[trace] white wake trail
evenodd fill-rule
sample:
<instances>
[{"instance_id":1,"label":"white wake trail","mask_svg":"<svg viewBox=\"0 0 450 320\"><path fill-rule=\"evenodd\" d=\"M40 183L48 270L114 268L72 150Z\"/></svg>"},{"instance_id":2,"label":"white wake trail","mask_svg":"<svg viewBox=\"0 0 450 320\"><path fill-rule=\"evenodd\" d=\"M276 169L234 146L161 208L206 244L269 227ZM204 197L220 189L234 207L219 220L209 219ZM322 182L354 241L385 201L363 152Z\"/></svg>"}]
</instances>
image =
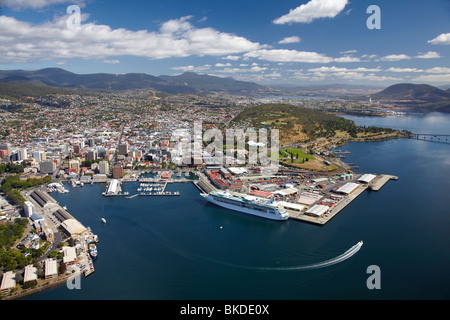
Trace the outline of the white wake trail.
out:
<instances>
[{"instance_id":1,"label":"white wake trail","mask_svg":"<svg viewBox=\"0 0 450 320\"><path fill-rule=\"evenodd\" d=\"M322 268L336 264L344 261L348 259L357 253L361 248L364 242L360 241L355 245L342 254L334 258L321 262L307 265L286 267L257 267L245 266L227 263L224 263L228 266L247 269L253 270L270 271L289 271L308 270Z\"/></svg>"}]
</instances>

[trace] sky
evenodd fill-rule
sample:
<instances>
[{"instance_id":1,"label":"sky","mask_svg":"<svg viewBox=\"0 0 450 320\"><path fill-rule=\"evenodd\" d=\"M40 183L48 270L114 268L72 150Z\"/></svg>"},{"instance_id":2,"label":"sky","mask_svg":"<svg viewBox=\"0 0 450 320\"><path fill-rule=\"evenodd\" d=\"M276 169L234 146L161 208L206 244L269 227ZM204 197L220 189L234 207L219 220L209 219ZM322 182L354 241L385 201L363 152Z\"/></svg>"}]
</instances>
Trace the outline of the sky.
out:
<instances>
[{"instance_id":1,"label":"sky","mask_svg":"<svg viewBox=\"0 0 450 320\"><path fill-rule=\"evenodd\" d=\"M422 83L450 87L450 0L226 0L167 0L163 1L143 0L0 0L0 70L20 69L29 70L56 67L80 74L95 73L145 73L153 75L174 75L189 71L263 84L312 85L341 83L371 85L382 87L397 83Z\"/></svg>"}]
</instances>

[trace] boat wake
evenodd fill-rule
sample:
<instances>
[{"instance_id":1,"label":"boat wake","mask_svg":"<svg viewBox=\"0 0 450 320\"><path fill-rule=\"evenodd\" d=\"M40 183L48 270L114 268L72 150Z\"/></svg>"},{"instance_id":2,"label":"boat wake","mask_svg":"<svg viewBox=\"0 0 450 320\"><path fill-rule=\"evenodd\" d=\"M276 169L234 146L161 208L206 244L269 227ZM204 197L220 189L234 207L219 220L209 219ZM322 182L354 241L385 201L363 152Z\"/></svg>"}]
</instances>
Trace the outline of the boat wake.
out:
<instances>
[{"instance_id":1,"label":"boat wake","mask_svg":"<svg viewBox=\"0 0 450 320\"><path fill-rule=\"evenodd\" d=\"M250 266L246 266L228 263L219 262L214 260L214 262L224 264L228 266L233 267L247 269L251 270L270 271L292 271L309 270L322 268L330 266L336 264L340 263L350 258L354 255L362 248L363 242L361 241L355 245L342 254L336 257L322 262L305 265L298 266L282 267L266 267Z\"/></svg>"}]
</instances>

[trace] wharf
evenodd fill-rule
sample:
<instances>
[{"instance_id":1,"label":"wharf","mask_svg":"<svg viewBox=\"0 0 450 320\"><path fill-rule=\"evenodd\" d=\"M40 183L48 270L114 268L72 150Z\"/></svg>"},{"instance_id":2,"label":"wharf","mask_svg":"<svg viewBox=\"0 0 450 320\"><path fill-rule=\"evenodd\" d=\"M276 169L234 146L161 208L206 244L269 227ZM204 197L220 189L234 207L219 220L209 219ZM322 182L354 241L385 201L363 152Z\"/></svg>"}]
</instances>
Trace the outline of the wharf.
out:
<instances>
[{"instance_id":1,"label":"wharf","mask_svg":"<svg viewBox=\"0 0 450 320\"><path fill-rule=\"evenodd\" d=\"M378 191L390 180L398 180L398 178L397 176L387 175L381 175L381 177L377 179L374 183L369 186L369 189L373 191Z\"/></svg>"},{"instance_id":2,"label":"wharf","mask_svg":"<svg viewBox=\"0 0 450 320\"><path fill-rule=\"evenodd\" d=\"M368 185L361 185L349 195L338 202L336 204L329 212L319 217L310 216L296 211L288 210L290 215L290 219L302 221L320 225L324 225L325 224L334 217L363 192L367 189Z\"/></svg>"}]
</instances>

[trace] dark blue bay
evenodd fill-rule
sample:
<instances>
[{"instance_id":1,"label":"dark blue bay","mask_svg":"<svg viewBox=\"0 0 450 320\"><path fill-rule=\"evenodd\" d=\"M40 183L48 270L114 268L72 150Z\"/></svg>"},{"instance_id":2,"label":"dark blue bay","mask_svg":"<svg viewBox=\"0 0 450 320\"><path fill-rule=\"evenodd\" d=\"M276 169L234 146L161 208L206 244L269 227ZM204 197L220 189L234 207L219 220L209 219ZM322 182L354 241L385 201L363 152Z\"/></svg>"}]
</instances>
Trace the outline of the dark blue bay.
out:
<instances>
[{"instance_id":1,"label":"dark blue bay","mask_svg":"<svg viewBox=\"0 0 450 320\"><path fill-rule=\"evenodd\" d=\"M70 194L52 194L61 205L67 205L69 212L99 236L99 256L95 263L96 273L81 281L81 290L68 290L66 286L57 287L26 298L31 299L134 299L142 300L208 299L261 299L284 300L311 299L449 299L450 276L450 145L406 139L378 142L349 143L339 149L350 151L345 160L357 164L361 173L383 173L399 176L399 181L390 181L378 192L366 191L327 224L322 227L295 221L276 222L239 214L205 203L194 185L181 183L169 185L167 191L180 191L180 197L137 197L130 199L123 197L107 198L100 196L106 185L99 184L70 189ZM408 119L400 118L395 123L409 122L415 127L430 133L448 134L449 115L432 115L433 119L418 115ZM339 255L361 240L365 243L358 253L344 262L321 269L280 271L280 267L294 267L327 260ZM369 290L366 285L367 269L371 265L378 265L381 271L381 290ZM365 125L391 123L392 117L351 119ZM126 183L124 188L132 194L136 193L137 183ZM102 216L108 221L105 225L100 222Z\"/></svg>"}]
</instances>

